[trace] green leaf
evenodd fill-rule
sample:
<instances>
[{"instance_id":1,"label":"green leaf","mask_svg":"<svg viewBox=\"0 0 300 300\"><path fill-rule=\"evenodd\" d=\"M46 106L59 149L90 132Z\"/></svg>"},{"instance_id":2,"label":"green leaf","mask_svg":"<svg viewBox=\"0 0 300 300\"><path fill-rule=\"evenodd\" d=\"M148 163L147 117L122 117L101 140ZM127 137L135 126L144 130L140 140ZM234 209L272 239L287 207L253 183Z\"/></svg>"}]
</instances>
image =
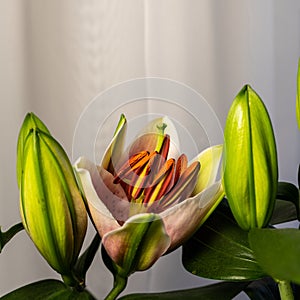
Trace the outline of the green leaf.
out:
<instances>
[{"instance_id":1,"label":"green leaf","mask_svg":"<svg viewBox=\"0 0 300 300\"><path fill-rule=\"evenodd\" d=\"M297 218L297 213L294 204L288 201L277 199L275 203L275 207L273 213L273 214L269 224L274 225L287 222L296 220Z\"/></svg>"},{"instance_id":2,"label":"green leaf","mask_svg":"<svg viewBox=\"0 0 300 300\"><path fill-rule=\"evenodd\" d=\"M253 250L256 258L260 265L268 275L278 280L294 282L300 284L300 231L297 229L291 228L289 229L254 229L249 232L249 240L251 247Z\"/></svg>"},{"instance_id":3,"label":"green leaf","mask_svg":"<svg viewBox=\"0 0 300 300\"><path fill-rule=\"evenodd\" d=\"M299 191L297 187L291 183L285 182L279 182L278 187L274 211L270 222L272 225L286 222L294 220L299 219Z\"/></svg>"},{"instance_id":4,"label":"green leaf","mask_svg":"<svg viewBox=\"0 0 300 300\"><path fill-rule=\"evenodd\" d=\"M274 280L268 277L262 279L251 282L244 290L245 293L249 296L251 300L271 300L269 299L277 300L281 300L277 284Z\"/></svg>"},{"instance_id":5,"label":"green leaf","mask_svg":"<svg viewBox=\"0 0 300 300\"><path fill-rule=\"evenodd\" d=\"M169 292L158 293L138 294L127 295L120 298L120 300L170 300L174 300L178 299L179 300L183 299L196 300L202 299L207 300L216 300L214 299L230 300L242 291L249 283L242 282L244 283L238 282L224 282L197 288L185 290L181 290Z\"/></svg>"},{"instance_id":6,"label":"green leaf","mask_svg":"<svg viewBox=\"0 0 300 300\"><path fill-rule=\"evenodd\" d=\"M101 238L97 232L96 234L88 248L85 251L78 259L74 268L75 273L81 278L84 279L89 268L92 263L95 256L99 248L101 240Z\"/></svg>"},{"instance_id":7,"label":"green leaf","mask_svg":"<svg viewBox=\"0 0 300 300\"><path fill-rule=\"evenodd\" d=\"M183 245L183 266L190 272L201 277L224 280L251 280L261 278L266 275L261 269L254 258L253 253L248 243L248 233L242 230L233 219L229 209L222 203L217 209L189 241Z\"/></svg>"},{"instance_id":8,"label":"green leaf","mask_svg":"<svg viewBox=\"0 0 300 300\"><path fill-rule=\"evenodd\" d=\"M297 79L297 83L296 100L296 116L298 124L299 131L300 129L300 58L298 61L298 66Z\"/></svg>"},{"instance_id":9,"label":"green leaf","mask_svg":"<svg viewBox=\"0 0 300 300\"><path fill-rule=\"evenodd\" d=\"M261 228L267 225L272 214L276 195L278 178L276 145L272 125L266 108L260 98L250 86L246 85L235 98L228 114L224 135L225 140L224 157L224 171L223 182L226 196L234 216L240 227L246 230L257 227Z\"/></svg>"},{"instance_id":10,"label":"green leaf","mask_svg":"<svg viewBox=\"0 0 300 300\"><path fill-rule=\"evenodd\" d=\"M22 287L0 298L0 300L24 300L28 299L41 300L73 300L93 300L95 299L89 292L85 291L80 292L71 289L65 285L61 281L53 280L45 280L37 282Z\"/></svg>"},{"instance_id":11,"label":"green leaf","mask_svg":"<svg viewBox=\"0 0 300 300\"><path fill-rule=\"evenodd\" d=\"M2 232L0 226L0 254L5 244L6 244L19 232L24 229L24 228L22 223L18 223L13 226L8 230L6 232Z\"/></svg>"},{"instance_id":12,"label":"green leaf","mask_svg":"<svg viewBox=\"0 0 300 300\"><path fill-rule=\"evenodd\" d=\"M286 182L279 182L278 185L277 195L277 199L285 200L290 202L294 204L297 214L298 220L299 218L300 213L299 206L299 191L297 187L294 184Z\"/></svg>"}]
</instances>

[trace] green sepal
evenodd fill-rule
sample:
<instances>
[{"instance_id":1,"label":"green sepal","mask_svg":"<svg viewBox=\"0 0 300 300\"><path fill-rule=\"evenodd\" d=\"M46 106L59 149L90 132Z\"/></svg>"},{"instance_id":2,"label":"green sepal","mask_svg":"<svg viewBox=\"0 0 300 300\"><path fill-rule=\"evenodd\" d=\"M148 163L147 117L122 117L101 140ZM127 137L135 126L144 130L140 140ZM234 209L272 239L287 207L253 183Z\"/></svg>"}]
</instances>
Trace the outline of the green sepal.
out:
<instances>
[{"instance_id":1,"label":"green sepal","mask_svg":"<svg viewBox=\"0 0 300 300\"><path fill-rule=\"evenodd\" d=\"M16 224L10 228L5 232L2 232L1 229L1 225L0 228L0 253L1 253L4 246L19 232L24 229L23 224L21 223L17 223L19 224Z\"/></svg>"},{"instance_id":2,"label":"green sepal","mask_svg":"<svg viewBox=\"0 0 300 300\"><path fill-rule=\"evenodd\" d=\"M182 262L186 270L193 274L198 276L212 279L236 281L247 280L255 280L267 276L258 264L250 247L248 241L248 234L238 226L224 200L217 208L204 224L183 246Z\"/></svg>"},{"instance_id":3,"label":"green sepal","mask_svg":"<svg viewBox=\"0 0 300 300\"><path fill-rule=\"evenodd\" d=\"M227 199L234 216L240 227L246 230L257 227L261 228L267 225L271 217L276 197L278 174L276 144L272 126L267 110L261 99L248 84L238 93L231 107L227 118L224 136L225 136L224 159L224 171L223 182Z\"/></svg>"},{"instance_id":4,"label":"green sepal","mask_svg":"<svg viewBox=\"0 0 300 300\"><path fill-rule=\"evenodd\" d=\"M285 229L252 229L249 233L249 240L251 247L254 252L255 257L260 265L266 273L277 280L293 282L299 284L300 282L300 240L300 230L293 228L289 228Z\"/></svg>"},{"instance_id":5,"label":"green sepal","mask_svg":"<svg viewBox=\"0 0 300 300\"><path fill-rule=\"evenodd\" d=\"M17 145L17 181L19 189L23 170L24 156L24 151L26 140L31 130L36 129L38 129L50 135L50 133L48 129L44 123L33 113L28 113L25 118L19 133Z\"/></svg>"},{"instance_id":6,"label":"green sepal","mask_svg":"<svg viewBox=\"0 0 300 300\"><path fill-rule=\"evenodd\" d=\"M43 300L94 300L96 299L87 291L80 291L80 292L70 288L60 281L51 279L49 280L45 280L29 284L9 293L0 298L2 300L22 300L26 299Z\"/></svg>"}]
</instances>

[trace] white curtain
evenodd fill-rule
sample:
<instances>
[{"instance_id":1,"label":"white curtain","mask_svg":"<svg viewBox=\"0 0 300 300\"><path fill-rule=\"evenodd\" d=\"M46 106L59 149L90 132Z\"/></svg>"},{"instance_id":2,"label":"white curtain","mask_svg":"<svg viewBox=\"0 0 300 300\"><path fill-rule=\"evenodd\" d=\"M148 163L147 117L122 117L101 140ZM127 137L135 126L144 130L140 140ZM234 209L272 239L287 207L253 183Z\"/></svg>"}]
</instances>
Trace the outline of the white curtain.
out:
<instances>
[{"instance_id":1,"label":"white curtain","mask_svg":"<svg viewBox=\"0 0 300 300\"><path fill-rule=\"evenodd\" d=\"M18 209L18 194L15 171L15 153L18 131L26 112L33 111L43 120L70 155L75 126L82 111L96 95L115 84L131 79L143 77L159 77L171 79L186 84L201 94L212 107L223 127L232 100L244 84L248 83L260 94L270 113L276 136L280 166L280 179L296 183L297 168L300 161L300 138L295 118L295 101L297 62L300 55L300 4L298 0L253 0L249 1L231 0L224 1L210 0L179 0L77 1L66 0L38 1L9 0L0 2L0 76L1 80L0 97L1 104L0 135L1 142L0 153L1 160L0 183L0 224L4 230L20 220ZM6 246L0 256L0 296L17 287L41 278L58 277L48 267L25 234L20 232L11 243ZM149 272L134 274L126 292L176 289L195 286L207 282L184 272L180 264L179 251L163 259ZM108 291L112 284L112 279L98 256L88 276L88 288L101 299Z\"/></svg>"}]
</instances>

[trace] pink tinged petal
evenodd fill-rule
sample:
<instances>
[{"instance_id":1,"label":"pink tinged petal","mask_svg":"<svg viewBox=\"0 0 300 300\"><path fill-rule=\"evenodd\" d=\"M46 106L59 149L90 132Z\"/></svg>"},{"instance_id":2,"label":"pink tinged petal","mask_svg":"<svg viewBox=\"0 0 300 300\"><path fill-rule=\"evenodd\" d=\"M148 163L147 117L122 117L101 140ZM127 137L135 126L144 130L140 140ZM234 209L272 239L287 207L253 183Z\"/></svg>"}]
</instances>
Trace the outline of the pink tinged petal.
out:
<instances>
[{"instance_id":1,"label":"pink tinged petal","mask_svg":"<svg viewBox=\"0 0 300 300\"><path fill-rule=\"evenodd\" d=\"M124 221L128 218L129 210L129 204L126 196L121 186L113 183L113 176L103 168L100 168L100 173L95 165L86 158L80 158L75 164L75 168L85 196L94 223L100 235L102 236L109 231L114 230L120 227L119 223L116 221Z\"/></svg>"},{"instance_id":2,"label":"pink tinged petal","mask_svg":"<svg viewBox=\"0 0 300 300\"><path fill-rule=\"evenodd\" d=\"M159 138L160 135L156 133L148 133L142 135L135 139L128 149L125 153L126 157L122 158L128 160L129 158L130 157L138 153L143 151L147 151L151 153L155 151L156 149L157 142Z\"/></svg>"},{"instance_id":3,"label":"pink tinged petal","mask_svg":"<svg viewBox=\"0 0 300 300\"><path fill-rule=\"evenodd\" d=\"M105 169L109 171L114 174L114 167L122 154L123 151L126 132L127 126L127 122L125 116L122 114L114 134L113 138L110 143L105 152L100 165Z\"/></svg>"},{"instance_id":4,"label":"pink tinged petal","mask_svg":"<svg viewBox=\"0 0 300 300\"><path fill-rule=\"evenodd\" d=\"M163 142L164 135L168 135L171 141L169 151L169 157L176 158L178 157L179 149L179 138L174 123L167 117L160 117L162 118L157 118L153 120L144 127L139 133L130 147L128 153L130 154L134 154L139 152L145 150L149 151L150 153L160 148L159 144ZM162 127L164 129L162 132Z\"/></svg>"},{"instance_id":5,"label":"pink tinged petal","mask_svg":"<svg viewBox=\"0 0 300 300\"><path fill-rule=\"evenodd\" d=\"M154 264L156 260L166 252L170 245L170 238L167 234L162 220L158 215L145 213L136 215L127 220L122 227L108 233L103 237L102 241L106 251L113 261L128 274L129 274L135 271L140 271L148 269Z\"/></svg>"},{"instance_id":6,"label":"pink tinged petal","mask_svg":"<svg viewBox=\"0 0 300 300\"><path fill-rule=\"evenodd\" d=\"M212 185L206 190L201 193L178 204L166 210L160 214L164 222L166 229L167 234L171 237L171 244L168 252L178 247L189 238L194 234L194 233L204 222L224 197L224 192L221 183L217 182Z\"/></svg>"},{"instance_id":7,"label":"pink tinged petal","mask_svg":"<svg viewBox=\"0 0 300 300\"><path fill-rule=\"evenodd\" d=\"M216 180L216 178L219 168L222 155L223 145L217 145L206 149L197 156L193 161L199 161L201 165L201 168L196 185L192 195L195 195L201 192L208 187L213 184Z\"/></svg>"}]
</instances>

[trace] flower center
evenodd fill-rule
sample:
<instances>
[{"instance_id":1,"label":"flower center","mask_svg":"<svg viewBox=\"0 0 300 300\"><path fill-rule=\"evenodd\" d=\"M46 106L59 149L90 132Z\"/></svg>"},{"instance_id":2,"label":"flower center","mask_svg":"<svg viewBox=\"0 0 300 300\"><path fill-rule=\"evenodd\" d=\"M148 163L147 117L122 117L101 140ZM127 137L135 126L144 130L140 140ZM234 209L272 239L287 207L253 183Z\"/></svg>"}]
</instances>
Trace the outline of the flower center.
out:
<instances>
[{"instance_id":1,"label":"flower center","mask_svg":"<svg viewBox=\"0 0 300 300\"><path fill-rule=\"evenodd\" d=\"M132 155L117 171L114 180L115 184L121 184L130 202L142 204L147 208L151 206L151 210L162 211L169 207L182 201L190 196L196 184L200 168L200 164L197 160L188 166L187 158L184 153L176 160L172 158L167 159L170 145L170 137L165 135L159 151L147 152L149 151L142 151Z\"/></svg>"}]
</instances>

